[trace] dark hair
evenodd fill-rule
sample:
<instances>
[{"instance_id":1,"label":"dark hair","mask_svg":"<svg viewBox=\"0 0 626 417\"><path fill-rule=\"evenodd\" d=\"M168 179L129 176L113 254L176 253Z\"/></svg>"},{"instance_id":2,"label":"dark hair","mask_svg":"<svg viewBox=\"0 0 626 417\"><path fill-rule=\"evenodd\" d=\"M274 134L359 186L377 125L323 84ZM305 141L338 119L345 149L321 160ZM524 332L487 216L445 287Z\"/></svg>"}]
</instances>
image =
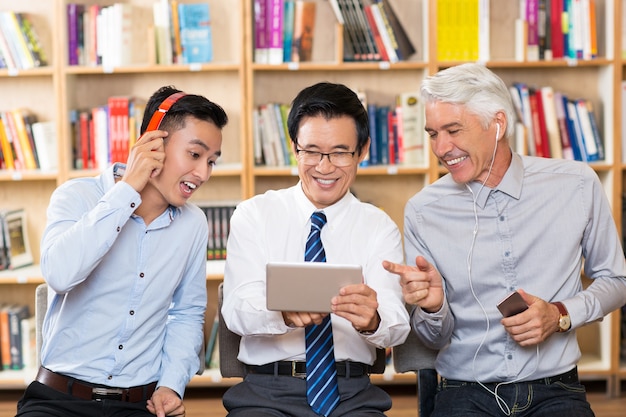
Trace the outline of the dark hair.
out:
<instances>
[{"instance_id":1,"label":"dark hair","mask_svg":"<svg viewBox=\"0 0 626 417\"><path fill-rule=\"evenodd\" d=\"M228 123L228 117L222 107L201 95L187 94L174 103L164 117L159 128L165 130L178 129L183 127L186 119L189 116L215 124L218 128L222 129ZM181 91L172 86L165 86L160 88L151 96L146 105L145 109L140 133L143 134L147 128L152 116L158 109L159 105L171 95Z\"/></svg>"},{"instance_id":2,"label":"dark hair","mask_svg":"<svg viewBox=\"0 0 626 417\"><path fill-rule=\"evenodd\" d=\"M355 92L344 85L325 82L321 82L308 87L299 92L291 104L291 109L288 116L288 130L292 142L296 144L301 120L305 117L323 116L327 119L337 118L343 116L351 117L355 122L357 133L357 151L360 155L369 138L369 121L367 111Z\"/></svg>"}]
</instances>

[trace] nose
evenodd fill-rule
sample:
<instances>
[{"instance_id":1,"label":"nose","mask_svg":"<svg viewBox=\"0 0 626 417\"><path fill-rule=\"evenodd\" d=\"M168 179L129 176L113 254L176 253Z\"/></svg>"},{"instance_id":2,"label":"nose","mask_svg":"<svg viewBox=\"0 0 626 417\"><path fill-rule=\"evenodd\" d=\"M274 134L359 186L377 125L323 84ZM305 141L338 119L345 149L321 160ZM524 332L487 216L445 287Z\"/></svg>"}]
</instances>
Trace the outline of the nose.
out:
<instances>
[{"instance_id":1,"label":"nose","mask_svg":"<svg viewBox=\"0 0 626 417\"><path fill-rule=\"evenodd\" d=\"M322 155L320 160L316 166L316 171L320 172L320 173L333 171L335 167L330 161L330 155Z\"/></svg>"},{"instance_id":2,"label":"nose","mask_svg":"<svg viewBox=\"0 0 626 417\"><path fill-rule=\"evenodd\" d=\"M194 170L194 174L198 179L204 183L205 182L209 179L212 173L213 167L213 165L211 165L205 162L201 163L197 163L196 168Z\"/></svg>"},{"instance_id":3,"label":"nose","mask_svg":"<svg viewBox=\"0 0 626 417\"><path fill-rule=\"evenodd\" d=\"M433 151L436 156L441 157L452 149L451 141L447 139L444 134L439 133L435 139L431 141L431 146Z\"/></svg>"}]
</instances>

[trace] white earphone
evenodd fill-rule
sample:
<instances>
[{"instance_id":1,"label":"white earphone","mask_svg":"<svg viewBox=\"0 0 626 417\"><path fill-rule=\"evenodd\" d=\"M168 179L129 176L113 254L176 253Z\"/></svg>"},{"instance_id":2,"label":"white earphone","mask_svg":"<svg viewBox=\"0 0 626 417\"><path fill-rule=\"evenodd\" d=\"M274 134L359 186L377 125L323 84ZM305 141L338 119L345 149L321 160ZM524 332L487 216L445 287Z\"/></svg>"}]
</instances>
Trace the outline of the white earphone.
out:
<instances>
[{"instance_id":1,"label":"white earphone","mask_svg":"<svg viewBox=\"0 0 626 417\"><path fill-rule=\"evenodd\" d=\"M496 141L498 141L500 137L500 124L498 123L496 123L496 129L497 127L496 134Z\"/></svg>"}]
</instances>

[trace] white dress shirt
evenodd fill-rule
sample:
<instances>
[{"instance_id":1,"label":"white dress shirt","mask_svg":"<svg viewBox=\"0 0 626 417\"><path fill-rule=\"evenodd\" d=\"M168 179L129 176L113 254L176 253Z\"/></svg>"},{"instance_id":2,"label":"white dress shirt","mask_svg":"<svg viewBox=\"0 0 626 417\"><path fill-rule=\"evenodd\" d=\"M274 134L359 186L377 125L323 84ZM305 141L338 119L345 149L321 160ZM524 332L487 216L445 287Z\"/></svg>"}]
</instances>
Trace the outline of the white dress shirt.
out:
<instances>
[{"instance_id":1,"label":"white dress shirt","mask_svg":"<svg viewBox=\"0 0 626 417\"><path fill-rule=\"evenodd\" d=\"M285 324L281 312L266 310L266 263L273 261L303 262L305 243L311 227L310 216L317 209L306 197L299 183L293 187L256 196L239 204L232 217L228 243L224 282L224 301L222 311L226 323L232 331L242 336L239 360L250 365L259 365L282 360L305 360L304 328L291 328ZM321 235L328 263L357 264L363 267L364 282L376 291L379 305L378 311L381 321L377 331L371 335L361 335L345 319L332 315L335 357L337 361L351 360L373 365L376 347L388 347L403 343L409 331L408 315L404 305L398 276L386 272L382 266L383 259L402 263L401 236L395 223L379 208L361 201L349 193L337 203L324 209L328 222L322 229ZM294 297L306 297L308 294L294 294Z\"/></svg>"}]
</instances>

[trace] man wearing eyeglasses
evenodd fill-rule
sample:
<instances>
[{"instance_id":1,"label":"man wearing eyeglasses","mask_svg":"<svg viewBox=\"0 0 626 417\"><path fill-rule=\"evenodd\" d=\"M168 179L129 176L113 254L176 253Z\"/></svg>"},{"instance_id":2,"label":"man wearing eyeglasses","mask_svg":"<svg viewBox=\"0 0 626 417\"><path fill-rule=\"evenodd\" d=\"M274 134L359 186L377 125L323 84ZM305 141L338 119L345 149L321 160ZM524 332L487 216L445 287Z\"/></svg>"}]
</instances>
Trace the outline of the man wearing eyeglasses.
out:
<instances>
[{"instance_id":1,"label":"man wearing eyeglasses","mask_svg":"<svg viewBox=\"0 0 626 417\"><path fill-rule=\"evenodd\" d=\"M288 118L288 129L298 166L299 182L290 188L266 192L241 203L233 214L227 248L228 254L225 266L223 316L230 330L242 336L238 359L246 365L248 373L243 381L226 392L222 400L230 416L382 416L391 406L391 399L382 389L370 383L369 370L376 357L376 348L398 345L404 341L409 331L408 319L398 278L384 270L381 262L390 257L401 263L403 257L400 232L394 222L379 208L359 201L349 190L355 180L359 164L365 157L370 143L367 112L354 92L341 84L319 83L303 89L293 101ZM304 311L269 311L266 305L266 264L271 261L302 262L306 260L331 263L361 265L364 283L344 286L332 300L332 314ZM309 364L309 329L322 326L329 319L333 334L327 337L335 351L328 353L333 376L324 382L324 394L313 394L312 377L316 372ZM312 228L319 227L316 251L326 254L322 259L307 259L311 251L305 249L313 234ZM310 294L296 293L293 298L306 298ZM317 227L320 217L325 220Z\"/></svg>"}]
</instances>

